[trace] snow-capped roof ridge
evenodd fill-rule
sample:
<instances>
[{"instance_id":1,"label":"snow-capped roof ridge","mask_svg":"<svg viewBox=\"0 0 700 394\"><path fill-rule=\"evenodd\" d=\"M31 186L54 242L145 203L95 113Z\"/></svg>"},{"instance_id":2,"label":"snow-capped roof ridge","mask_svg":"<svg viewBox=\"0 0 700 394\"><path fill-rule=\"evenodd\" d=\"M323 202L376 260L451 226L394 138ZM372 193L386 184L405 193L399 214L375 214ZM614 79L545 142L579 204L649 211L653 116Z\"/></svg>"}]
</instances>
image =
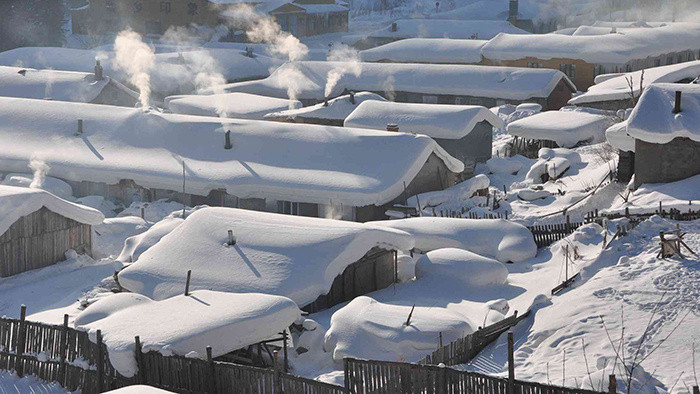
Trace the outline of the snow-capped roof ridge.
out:
<instances>
[{"instance_id":1,"label":"snow-capped roof ridge","mask_svg":"<svg viewBox=\"0 0 700 394\"><path fill-rule=\"evenodd\" d=\"M665 144L676 138L687 138L700 143L700 85L692 84L674 84L660 83L649 86L642 95L637 105L628 119L627 132L631 137L655 144ZM680 113L674 113L675 97L677 91L681 93L681 109Z\"/></svg>"},{"instance_id":2,"label":"snow-capped roof ridge","mask_svg":"<svg viewBox=\"0 0 700 394\"><path fill-rule=\"evenodd\" d=\"M81 223L95 225L102 223L104 216L100 211L86 206L80 205L67 201L41 189L0 185L0 235L6 232L10 227L14 223L22 217L30 214L44 207L55 213Z\"/></svg>"},{"instance_id":3,"label":"snow-capped roof ridge","mask_svg":"<svg viewBox=\"0 0 700 394\"><path fill-rule=\"evenodd\" d=\"M265 119L286 118L292 118L299 117L319 119L330 119L343 120L363 102L369 100L386 101L386 99L377 94L369 92L358 92L354 94L354 105L350 100L350 95L348 94L337 97L328 101L328 105L321 103L315 105L269 113L264 117Z\"/></svg>"}]
</instances>

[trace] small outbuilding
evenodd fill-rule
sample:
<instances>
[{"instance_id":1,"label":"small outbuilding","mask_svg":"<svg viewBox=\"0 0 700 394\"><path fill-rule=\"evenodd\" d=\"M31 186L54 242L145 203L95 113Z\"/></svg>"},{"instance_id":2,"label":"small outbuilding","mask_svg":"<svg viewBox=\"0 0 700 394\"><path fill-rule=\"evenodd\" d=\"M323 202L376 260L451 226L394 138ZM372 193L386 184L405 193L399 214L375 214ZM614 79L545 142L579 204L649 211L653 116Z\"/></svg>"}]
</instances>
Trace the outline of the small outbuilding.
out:
<instances>
[{"instance_id":1,"label":"small outbuilding","mask_svg":"<svg viewBox=\"0 0 700 394\"><path fill-rule=\"evenodd\" d=\"M265 120L295 123L320 124L322 125L343 126L344 121L362 102L370 100L377 101L386 101L386 99L377 94L369 92L349 92L348 94L314 105L302 108L292 109L269 113L264 118Z\"/></svg>"},{"instance_id":2,"label":"small outbuilding","mask_svg":"<svg viewBox=\"0 0 700 394\"><path fill-rule=\"evenodd\" d=\"M688 178L700 173L700 85L690 84L655 84L647 88L628 120L627 132L635 141L635 188L643 184L672 182Z\"/></svg>"},{"instance_id":3,"label":"small outbuilding","mask_svg":"<svg viewBox=\"0 0 700 394\"><path fill-rule=\"evenodd\" d=\"M0 185L0 277L7 277L27 271L52 265L65 259L65 253L72 249L79 253L92 255L92 225L100 224L104 219L103 214L94 209L69 202L40 189Z\"/></svg>"},{"instance_id":4,"label":"small outbuilding","mask_svg":"<svg viewBox=\"0 0 700 394\"><path fill-rule=\"evenodd\" d=\"M484 162L491 158L493 127L502 128L504 125L502 120L487 108L479 106L401 103L382 101L369 101L361 104L347 118L343 124L347 127L364 128L380 130L399 131L426 135L432 138L453 157L463 162L466 170L472 170L476 163Z\"/></svg>"}]
</instances>

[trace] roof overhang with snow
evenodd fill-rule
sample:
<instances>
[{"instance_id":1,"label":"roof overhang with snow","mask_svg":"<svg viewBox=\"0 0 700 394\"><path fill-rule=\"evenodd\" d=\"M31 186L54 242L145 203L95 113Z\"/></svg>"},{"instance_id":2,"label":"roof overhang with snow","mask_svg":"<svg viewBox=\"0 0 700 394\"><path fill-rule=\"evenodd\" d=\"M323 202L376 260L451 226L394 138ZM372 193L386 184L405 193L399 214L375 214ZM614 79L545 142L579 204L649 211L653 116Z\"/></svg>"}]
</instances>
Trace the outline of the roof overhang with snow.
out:
<instances>
[{"instance_id":1,"label":"roof overhang with snow","mask_svg":"<svg viewBox=\"0 0 700 394\"><path fill-rule=\"evenodd\" d=\"M646 89L628 120L627 133L633 138L656 144L665 144L676 138L688 138L696 142L700 142L700 85L692 84L654 84ZM675 113L674 109L676 101L676 92L681 92L680 112Z\"/></svg>"},{"instance_id":2,"label":"roof overhang with snow","mask_svg":"<svg viewBox=\"0 0 700 394\"><path fill-rule=\"evenodd\" d=\"M604 132L607 127L608 119L604 116L579 111L561 110L559 111L548 111L540 113L509 123L507 127L507 132L512 135L529 139L554 141L561 147L574 147L578 142L585 141Z\"/></svg>"},{"instance_id":3,"label":"roof overhang with snow","mask_svg":"<svg viewBox=\"0 0 700 394\"><path fill-rule=\"evenodd\" d=\"M411 38L393 42L359 52L363 62L370 62L389 61L403 63L461 64L474 64L482 61L481 48L488 42L484 40L435 38Z\"/></svg>"},{"instance_id":4,"label":"roof overhang with snow","mask_svg":"<svg viewBox=\"0 0 700 394\"><path fill-rule=\"evenodd\" d=\"M108 78L97 81L91 73L52 70L48 69L40 70L29 68L0 66L0 96L41 99L47 99L63 101L92 102L109 82Z\"/></svg>"}]
</instances>

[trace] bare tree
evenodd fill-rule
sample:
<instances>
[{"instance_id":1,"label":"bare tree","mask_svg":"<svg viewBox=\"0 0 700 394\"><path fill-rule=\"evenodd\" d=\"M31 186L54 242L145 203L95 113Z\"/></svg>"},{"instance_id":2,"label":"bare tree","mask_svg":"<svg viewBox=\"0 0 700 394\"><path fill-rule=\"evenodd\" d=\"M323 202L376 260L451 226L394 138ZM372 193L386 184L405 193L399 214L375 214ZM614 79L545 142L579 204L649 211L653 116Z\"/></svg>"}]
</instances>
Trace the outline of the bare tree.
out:
<instances>
[{"instance_id":1,"label":"bare tree","mask_svg":"<svg viewBox=\"0 0 700 394\"><path fill-rule=\"evenodd\" d=\"M630 97L632 107L636 106L638 98L636 92L635 94L633 77L631 75L626 77L625 78L630 91L628 94ZM641 72L639 84L639 96L643 92L643 88L644 74L645 70L642 70Z\"/></svg>"}]
</instances>

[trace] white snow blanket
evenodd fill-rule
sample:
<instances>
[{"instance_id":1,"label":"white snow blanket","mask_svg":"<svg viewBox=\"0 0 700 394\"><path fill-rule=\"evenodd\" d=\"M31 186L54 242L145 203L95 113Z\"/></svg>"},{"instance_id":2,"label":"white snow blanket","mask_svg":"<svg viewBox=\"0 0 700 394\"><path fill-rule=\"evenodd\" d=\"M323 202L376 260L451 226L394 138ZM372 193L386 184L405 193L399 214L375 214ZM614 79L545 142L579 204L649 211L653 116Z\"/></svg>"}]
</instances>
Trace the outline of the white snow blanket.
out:
<instances>
[{"instance_id":1,"label":"white snow blanket","mask_svg":"<svg viewBox=\"0 0 700 394\"><path fill-rule=\"evenodd\" d=\"M435 207L450 201L462 201L470 199L480 190L488 189L490 182L489 178L483 174L479 174L447 189L419 194L420 195L408 197L407 204L416 208L420 205L421 210L430 207Z\"/></svg>"},{"instance_id":2,"label":"white snow blanket","mask_svg":"<svg viewBox=\"0 0 700 394\"><path fill-rule=\"evenodd\" d=\"M521 262L534 257L537 253L537 247L530 231L524 226L507 220L473 219L430 217L420 217L396 220L368 222L369 224L397 229L410 233L415 238L415 250L426 252L443 248L461 248L488 257L492 257L501 262Z\"/></svg>"},{"instance_id":3,"label":"white snow blanket","mask_svg":"<svg viewBox=\"0 0 700 394\"><path fill-rule=\"evenodd\" d=\"M111 390L104 393L106 394L161 394L172 393L172 392L161 389L155 387L144 385L133 385L127 386L119 389Z\"/></svg>"},{"instance_id":4,"label":"white snow blanket","mask_svg":"<svg viewBox=\"0 0 700 394\"><path fill-rule=\"evenodd\" d=\"M559 70L490 66L382 63L364 63L358 63L362 73L358 76L352 73L344 73L331 92L331 98L340 95L344 90L382 92L389 96L395 92L404 92L484 97L517 100L548 97L560 81L564 80L572 91L576 90L574 84ZM243 92L287 99L291 87L297 99L320 100L324 99L327 76L330 71L347 69L348 65L342 62L321 62L306 61L285 64L273 72L268 78L225 85L224 90L231 92Z\"/></svg>"},{"instance_id":5,"label":"white snow blanket","mask_svg":"<svg viewBox=\"0 0 700 394\"><path fill-rule=\"evenodd\" d=\"M548 197L552 196L552 193L546 190L542 189L533 189L527 188L529 189L522 189L517 192L518 198L525 201L531 201L548 198Z\"/></svg>"},{"instance_id":6,"label":"white snow blanket","mask_svg":"<svg viewBox=\"0 0 700 394\"><path fill-rule=\"evenodd\" d=\"M522 167L522 162L518 160L512 158L492 157L486 163L490 173L497 174L516 174Z\"/></svg>"},{"instance_id":7,"label":"white snow blanket","mask_svg":"<svg viewBox=\"0 0 700 394\"><path fill-rule=\"evenodd\" d=\"M446 278L461 281L466 287L480 287L494 285L502 285L506 283L508 271L504 264L491 258L485 257L469 251L455 248L445 248L431 251L420 258L416 264L416 278L419 279L426 277Z\"/></svg>"},{"instance_id":8,"label":"white snow blanket","mask_svg":"<svg viewBox=\"0 0 700 394\"><path fill-rule=\"evenodd\" d=\"M137 261L119 273L120 284L131 291L159 300L181 294L187 270L192 270L191 289L208 289L240 293L256 292L286 296L302 307L311 303L329 291L335 278L348 266L362 258L371 248L378 247L390 250L410 250L415 245L412 237L405 232L371 225L352 222L274 214L228 208L204 208L193 213L180 225L141 255ZM228 230L233 230L235 245L228 245Z\"/></svg>"},{"instance_id":9,"label":"white snow blanket","mask_svg":"<svg viewBox=\"0 0 700 394\"><path fill-rule=\"evenodd\" d=\"M546 111L509 123L507 127L507 132L512 135L529 139L554 141L561 147L570 148L583 141L601 139L609 122L607 117L584 112L563 110L565 111Z\"/></svg>"},{"instance_id":10,"label":"white snow blanket","mask_svg":"<svg viewBox=\"0 0 700 394\"><path fill-rule=\"evenodd\" d=\"M137 297L127 293L118 294L100 299L76 317L75 328L89 332L91 340L95 340L97 329L101 330L104 342L108 349L110 361L116 370L126 377L134 376L137 371L134 349L134 337L139 336L144 352L155 350L167 355L173 354L182 356L206 358L206 346L211 346L213 356L217 357L272 337L300 319L300 312L295 303L284 297L255 293L239 294L202 290L190 291L190 296L179 295L160 301ZM89 323L80 324L84 320ZM184 293L184 288L179 292Z\"/></svg>"},{"instance_id":11,"label":"white snow blanket","mask_svg":"<svg viewBox=\"0 0 700 394\"><path fill-rule=\"evenodd\" d=\"M486 59L495 60L516 60L531 57L539 59L578 59L594 64L624 64L632 60L658 56L669 53L700 49L700 24L694 23L677 23L671 25L650 29L634 29L622 34L610 34L599 36L580 36L553 34L510 34L502 33L490 40L482 49L482 54Z\"/></svg>"},{"instance_id":12,"label":"white snow blanket","mask_svg":"<svg viewBox=\"0 0 700 394\"><path fill-rule=\"evenodd\" d=\"M500 33L519 34L527 34L527 32L514 26L505 20L459 20L437 19L400 19L395 21L397 27L396 31L392 31L392 24L386 27L369 34L368 37L373 38L392 38L397 39L414 38L418 37L423 38L441 38L464 39L476 38L486 40L490 39Z\"/></svg>"},{"instance_id":13,"label":"white snow blanket","mask_svg":"<svg viewBox=\"0 0 700 394\"><path fill-rule=\"evenodd\" d=\"M104 217L101 212L94 209L67 201L41 189L0 185L0 235L6 232L10 227L14 223L22 217L30 214L44 207L55 213L78 222L91 225L96 225L102 223Z\"/></svg>"},{"instance_id":14,"label":"white snow blanket","mask_svg":"<svg viewBox=\"0 0 700 394\"><path fill-rule=\"evenodd\" d=\"M69 200L72 199L72 187L67 183L54 177L44 176L41 184L35 185L37 189L42 189L58 197ZM31 187L31 185L34 180L34 176L29 174L10 173L6 175L0 184L10 186L27 187Z\"/></svg>"},{"instance_id":15,"label":"white snow blanket","mask_svg":"<svg viewBox=\"0 0 700 394\"><path fill-rule=\"evenodd\" d=\"M184 221L182 218L172 217L159 221L146 231L142 233L130 237L125 240L123 249L116 260L124 263L129 263L138 260L140 255L158 242L164 236L168 234Z\"/></svg>"},{"instance_id":16,"label":"white snow blanket","mask_svg":"<svg viewBox=\"0 0 700 394\"><path fill-rule=\"evenodd\" d=\"M174 113L204 116L223 117L245 119L256 119L260 120L268 113L293 108L299 108L303 106L300 101L268 97L244 93L221 93L223 94L201 95L179 95L166 97L164 101L165 107Z\"/></svg>"},{"instance_id":17,"label":"white snow blanket","mask_svg":"<svg viewBox=\"0 0 700 394\"><path fill-rule=\"evenodd\" d=\"M414 362L435 350L438 336L441 332L445 344L470 334L474 329L461 315L444 308L434 308L423 306L416 306L408 326L405 323L412 307L411 305L394 305L380 302L365 296L359 296L332 315L330 329L325 333L324 350L331 352L335 361L340 362L346 357L353 357L376 360L396 361L395 355L403 355L408 362Z\"/></svg>"},{"instance_id":18,"label":"white snow blanket","mask_svg":"<svg viewBox=\"0 0 700 394\"><path fill-rule=\"evenodd\" d=\"M615 124L609 127L606 131L606 139L609 144L614 147L622 151L635 152L635 143L634 138L630 136L627 132L627 121L623 121Z\"/></svg>"},{"instance_id":19,"label":"white snow blanket","mask_svg":"<svg viewBox=\"0 0 700 394\"><path fill-rule=\"evenodd\" d=\"M39 158L51 167L50 175L67 180L101 182L116 184L122 179L131 179L142 187L181 191L183 186L183 162L186 174L185 193L207 196L211 190L222 189L240 198L261 198L327 204L331 201L349 206L381 205L404 193L404 182L410 183L432 154L437 155L452 172L463 172L464 164L444 151L435 141L425 136L325 126L228 119L172 114L110 106L25 99L0 98L0 147L0 172L25 172L29 161ZM232 150L224 149L225 131L231 131ZM84 119L84 133L76 137L77 119Z\"/></svg>"},{"instance_id":20,"label":"white snow blanket","mask_svg":"<svg viewBox=\"0 0 700 394\"><path fill-rule=\"evenodd\" d=\"M461 64L474 64L482 61L481 48L486 44L486 40L435 38L410 38L393 42L373 48L361 51L360 56L363 62L374 62L387 61L401 63Z\"/></svg>"},{"instance_id":21,"label":"white snow blanket","mask_svg":"<svg viewBox=\"0 0 700 394\"><path fill-rule=\"evenodd\" d=\"M460 139L468 135L479 122L486 121L496 128L504 127L500 118L484 107L480 106L433 104L411 103L400 103L385 101L367 101L359 105L344 121L344 126L381 130L385 130L388 124L395 124L399 126L399 131L427 135L433 138L450 139Z\"/></svg>"},{"instance_id":22,"label":"white snow blanket","mask_svg":"<svg viewBox=\"0 0 700 394\"><path fill-rule=\"evenodd\" d=\"M537 184L541 183L543 174L547 174L550 179L557 179L573 165L581 163L581 158L578 152L564 148L541 148L538 152L538 161L533 164L524 178L528 182ZM542 193L531 193L527 191L523 191L522 195L522 199L529 201L528 198L536 199L547 197Z\"/></svg>"},{"instance_id":23,"label":"white snow blanket","mask_svg":"<svg viewBox=\"0 0 700 394\"><path fill-rule=\"evenodd\" d=\"M660 201L664 210L667 211L671 208L686 212L690 209L697 211L700 205L700 175L696 175L676 182L653 184L643 184L634 191L629 194L627 203L619 195L615 200L610 208L600 211L604 213L611 213L624 214L627 207L631 214L638 214L653 213L658 211ZM627 195L626 190L621 194Z\"/></svg>"},{"instance_id":24,"label":"white snow blanket","mask_svg":"<svg viewBox=\"0 0 700 394\"><path fill-rule=\"evenodd\" d=\"M58 100L63 101L92 102L109 82L107 78L98 81L94 81L94 75L87 73L52 70L39 70L28 68L0 66L0 96Z\"/></svg>"},{"instance_id":25,"label":"white snow blanket","mask_svg":"<svg viewBox=\"0 0 700 394\"><path fill-rule=\"evenodd\" d=\"M644 69L643 81L641 81L642 77L642 70L638 71L620 74L600 82L596 79L596 84L590 87L588 91L571 99L568 104L575 105L580 105L588 103L597 102L619 100L630 100L630 89L627 81L631 79L635 96L641 95L640 80L644 89L654 83L676 83L682 81L692 81L700 76L700 60L663 66Z\"/></svg>"},{"instance_id":26,"label":"white snow blanket","mask_svg":"<svg viewBox=\"0 0 700 394\"><path fill-rule=\"evenodd\" d=\"M295 109L289 109L277 112L268 113L265 117L266 120L275 119L286 119L303 118L314 119L337 120L344 120L349 115L362 103L369 100L376 101L386 101L386 99L377 94L369 92L359 92L355 94L355 103L350 102L350 95L343 95L328 101L328 107L323 103Z\"/></svg>"},{"instance_id":27,"label":"white snow blanket","mask_svg":"<svg viewBox=\"0 0 700 394\"><path fill-rule=\"evenodd\" d=\"M646 89L628 120L627 132L631 137L655 144L665 144L678 137L685 137L697 142L700 141L700 85L690 84L655 84ZM681 101L681 112L677 114L673 113L676 91L682 92Z\"/></svg>"}]
</instances>

